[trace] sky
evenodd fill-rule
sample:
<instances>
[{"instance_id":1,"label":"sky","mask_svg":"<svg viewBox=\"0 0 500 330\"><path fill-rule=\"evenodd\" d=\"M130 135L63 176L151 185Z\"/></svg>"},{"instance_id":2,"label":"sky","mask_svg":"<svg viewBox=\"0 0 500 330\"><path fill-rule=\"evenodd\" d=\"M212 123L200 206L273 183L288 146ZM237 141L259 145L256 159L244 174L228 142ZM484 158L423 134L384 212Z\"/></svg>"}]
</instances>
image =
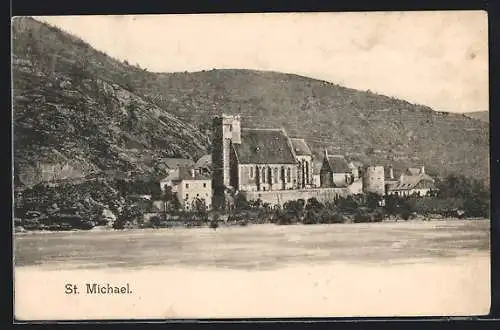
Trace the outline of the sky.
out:
<instances>
[{"instance_id":1,"label":"sky","mask_svg":"<svg viewBox=\"0 0 500 330\"><path fill-rule=\"evenodd\" d=\"M265 70L293 73L332 82L351 88L366 90L429 106L436 110L454 112L484 111L489 109L488 82L488 31L487 14L483 11L430 11L426 12L389 12L224 14L94 16L48 16L36 18L56 26L85 40L95 48L113 57L155 72L201 71L216 68L235 68Z\"/></svg>"}]
</instances>

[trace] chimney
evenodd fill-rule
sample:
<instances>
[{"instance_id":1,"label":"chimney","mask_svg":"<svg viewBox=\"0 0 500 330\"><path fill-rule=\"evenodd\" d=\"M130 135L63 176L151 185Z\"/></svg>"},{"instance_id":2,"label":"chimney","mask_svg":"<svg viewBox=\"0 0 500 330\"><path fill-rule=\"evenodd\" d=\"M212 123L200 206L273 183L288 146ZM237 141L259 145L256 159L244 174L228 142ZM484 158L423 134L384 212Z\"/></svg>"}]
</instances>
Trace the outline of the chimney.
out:
<instances>
[{"instance_id":1,"label":"chimney","mask_svg":"<svg viewBox=\"0 0 500 330\"><path fill-rule=\"evenodd\" d=\"M394 179L394 174L392 164L389 169L389 175L390 179Z\"/></svg>"},{"instance_id":2,"label":"chimney","mask_svg":"<svg viewBox=\"0 0 500 330\"><path fill-rule=\"evenodd\" d=\"M420 172L421 174L425 174L425 168L423 164L421 167L421 171Z\"/></svg>"}]
</instances>

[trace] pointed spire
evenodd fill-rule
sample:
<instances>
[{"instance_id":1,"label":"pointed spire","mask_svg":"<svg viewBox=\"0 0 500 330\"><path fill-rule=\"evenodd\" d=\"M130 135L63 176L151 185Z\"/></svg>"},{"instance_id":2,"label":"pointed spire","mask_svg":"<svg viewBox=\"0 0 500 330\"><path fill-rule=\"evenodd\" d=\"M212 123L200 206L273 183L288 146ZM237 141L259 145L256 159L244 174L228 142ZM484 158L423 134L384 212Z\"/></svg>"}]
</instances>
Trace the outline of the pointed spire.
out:
<instances>
[{"instance_id":1,"label":"pointed spire","mask_svg":"<svg viewBox=\"0 0 500 330\"><path fill-rule=\"evenodd\" d=\"M328 152L326 146L324 149L324 157L327 158L328 158Z\"/></svg>"}]
</instances>

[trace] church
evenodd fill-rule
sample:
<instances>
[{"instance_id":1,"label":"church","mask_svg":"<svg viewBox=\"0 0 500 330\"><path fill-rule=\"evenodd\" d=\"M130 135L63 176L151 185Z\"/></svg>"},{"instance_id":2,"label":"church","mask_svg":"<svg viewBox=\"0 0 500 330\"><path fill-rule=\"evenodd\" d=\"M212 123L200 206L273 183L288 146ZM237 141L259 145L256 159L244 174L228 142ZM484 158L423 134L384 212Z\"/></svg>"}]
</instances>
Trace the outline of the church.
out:
<instances>
[{"instance_id":1,"label":"church","mask_svg":"<svg viewBox=\"0 0 500 330\"><path fill-rule=\"evenodd\" d=\"M312 153L305 140L297 138L290 138L284 129L269 129L241 128L241 116L224 114L213 119L212 164L212 182L214 201L214 206L223 206L225 194L229 191L263 191L288 190L309 188L313 186L313 178Z\"/></svg>"}]
</instances>

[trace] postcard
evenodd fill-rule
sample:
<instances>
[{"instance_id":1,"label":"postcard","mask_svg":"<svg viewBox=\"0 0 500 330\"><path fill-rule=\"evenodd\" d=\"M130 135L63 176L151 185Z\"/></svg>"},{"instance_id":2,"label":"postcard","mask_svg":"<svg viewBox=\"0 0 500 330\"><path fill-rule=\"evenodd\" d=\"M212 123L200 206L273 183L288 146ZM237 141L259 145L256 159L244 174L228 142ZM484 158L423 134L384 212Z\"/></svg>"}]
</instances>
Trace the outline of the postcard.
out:
<instances>
[{"instance_id":1,"label":"postcard","mask_svg":"<svg viewBox=\"0 0 500 330\"><path fill-rule=\"evenodd\" d=\"M12 22L13 215L14 311L16 321L129 319L136 320L430 316L472 316L490 313L490 206L488 55L488 19L485 11L419 11L415 12L353 12L13 17Z\"/></svg>"}]
</instances>

